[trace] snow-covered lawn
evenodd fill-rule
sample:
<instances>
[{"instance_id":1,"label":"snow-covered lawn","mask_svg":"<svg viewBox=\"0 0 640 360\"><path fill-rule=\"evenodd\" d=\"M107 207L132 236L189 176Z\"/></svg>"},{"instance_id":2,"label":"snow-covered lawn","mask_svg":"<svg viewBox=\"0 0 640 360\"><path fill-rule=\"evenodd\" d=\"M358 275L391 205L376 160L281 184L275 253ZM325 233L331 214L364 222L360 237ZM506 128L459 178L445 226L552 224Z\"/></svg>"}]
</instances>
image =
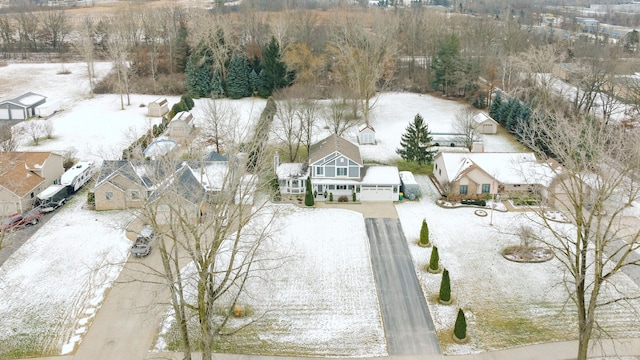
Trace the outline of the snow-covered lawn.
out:
<instances>
[{"instance_id":1,"label":"snow-covered lawn","mask_svg":"<svg viewBox=\"0 0 640 360\"><path fill-rule=\"evenodd\" d=\"M87 327L101 303L106 290L119 274L123 261L127 259L130 243L125 236L124 228L130 216L127 212L97 212L81 208L86 202L86 193L81 193L63 207L0 267L0 344L0 357L9 353L23 356L45 354L57 354L70 352L86 331Z\"/></svg>"},{"instance_id":2,"label":"snow-covered lawn","mask_svg":"<svg viewBox=\"0 0 640 360\"><path fill-rule=\"evenodd\" d=\"M278 214L273 233L273 239L262 244L259 253L257 268L266 260L277 258L282 260L268 262L268 272L256 269L240 302L252 311L248 319L231 319L230 328L240 327L239 322L258 320L255 324L236 334L224 338L219 345L223 351L260 354L267 355L366 357L387 355L386 345L369 254L369 245L362 214L347 210L302 208L292 205L270 205ZM165 350L164 345L171 342L176 333L170 330L167 337L160 338L155 350Z\"/></svg>"},{"instance_id":3,"label":"snow-covered lawn","mask_svg":"<svg viewBox=\"0 0 640 360\"><path fill-rule=\"evenodd\" d=\"M576 339L575 307L567 301L567 294L562 282L563 273L557 259L541 263L515 263L502 258L501 251L507 246L520 244L520 238L516 235L519 225L534 226L529 217L531 213L494 211L491 216L482 217L475 215L473 208L460 208L444 209L435 205L436 191L426 176L416 176L425 196L416 202L403 202L396 207L413 257L416 270L435 322L444 352L450 354L464 354L544 342ZM640 301L634 300L627 304L601 309L601 325L615 337L640 337L640 326L637 322L637 312L640 308ZM429 261L431 250L416 246L422 219L426 219L429 225L431 240L438 248L441 264L450 271L453 305L440 305L437 300L441 277L423 271ZM471 342L464 345L455 344L450 339L458 308L465 310ZM618 289L631 294L638 294L640 290L627 276L619 275L615 282ZM606 289L604 293L605 299L612 290ZM570 223L557 226L572 227Z\"/></svg>"}]
</instances>

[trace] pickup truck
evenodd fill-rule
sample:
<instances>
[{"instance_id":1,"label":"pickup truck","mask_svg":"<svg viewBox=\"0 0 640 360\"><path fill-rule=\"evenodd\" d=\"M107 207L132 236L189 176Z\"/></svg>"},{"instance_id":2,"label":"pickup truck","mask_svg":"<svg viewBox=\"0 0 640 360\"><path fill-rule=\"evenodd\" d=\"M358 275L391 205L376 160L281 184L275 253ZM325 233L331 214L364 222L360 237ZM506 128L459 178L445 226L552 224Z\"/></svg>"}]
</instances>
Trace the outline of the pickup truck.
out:
<instances>
[{"instance_id":1,"label":"pickup truck","mask_svg":"<svg viewBox=\"0 0 640 360\"><path fill-rule=\"evenodd\" d=\"M138 234L134 243L131 248L131 254L137 257L143 257L149 255L152 249L152 241L155 235L153 228L149 225L145 225L142 230Z\"/></svg>"},{"instance_id":2,"label":"pickup truck","mask_svg":"<svg viewBox=\"0 0 640 360\"><path fill-rule=\"evenodd\" d=\"M33 225L37 224L43 215L42 211L38 207L31 210L20 214L14 214L7 217L0 225L0 231L7 231L15 229L19 229L24 227L28 225Z\"/></svg>"}]
</instances>

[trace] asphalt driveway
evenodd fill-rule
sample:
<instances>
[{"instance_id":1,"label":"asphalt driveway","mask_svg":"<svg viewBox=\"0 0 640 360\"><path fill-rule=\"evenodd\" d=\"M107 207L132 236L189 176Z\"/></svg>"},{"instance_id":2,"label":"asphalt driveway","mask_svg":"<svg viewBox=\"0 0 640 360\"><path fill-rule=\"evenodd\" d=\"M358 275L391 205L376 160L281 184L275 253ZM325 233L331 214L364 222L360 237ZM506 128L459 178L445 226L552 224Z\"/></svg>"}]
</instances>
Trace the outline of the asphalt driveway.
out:
<instances>
[{"instance_id":1,"label":"asphalt driveway","mask_svg":"<svg viewBox=\"0 0 640 360\"><path fill-rule=\"evenodd\" d=\"M398 219L380 218L366 218L365 222L370 244L371 256L378 295L389 355L437 355L442 354L431 316L418 282L414 267L405 238Z\"/></svg>"}]
</instances>

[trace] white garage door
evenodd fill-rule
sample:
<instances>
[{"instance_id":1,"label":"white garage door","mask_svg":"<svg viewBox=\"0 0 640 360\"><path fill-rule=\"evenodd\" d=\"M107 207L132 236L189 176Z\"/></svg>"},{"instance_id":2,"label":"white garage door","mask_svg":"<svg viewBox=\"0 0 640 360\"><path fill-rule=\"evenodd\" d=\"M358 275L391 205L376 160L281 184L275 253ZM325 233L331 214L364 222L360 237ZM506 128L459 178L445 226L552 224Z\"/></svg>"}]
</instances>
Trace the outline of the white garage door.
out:
<instances>
[{"instance_id":1,"label":"white garage door","mask_svg":"<svg viewBox=\"0 0 640 360\"><path fill-rule=\"evenodd\" d=\"M0 109L0 120L9 120L9 110L7 109Z\"/></svg>"},{"instance_id":2,"label":"white garage door","mask_svg":"<svg viewBox=\"0 0 640 360\"><path fill-rule=\"evenodd\" d=\"M381 186L377 187L373 186L362 186L360 196L361 201L392 201L397 200L397 193L394 197L393 188L390 186Z\"/></svg>"},{"instance_id":3,"label":"white garage door","mask_svg":"<svg viewBox=\"0 0 640 360\"><path fill-rule=\"evenodd\" d=\"M24 111L21 109L11 109L11 118L12 120L16 120L21 119L19 120L25 119L24 115Z\"/></svg>"}]
</instances>

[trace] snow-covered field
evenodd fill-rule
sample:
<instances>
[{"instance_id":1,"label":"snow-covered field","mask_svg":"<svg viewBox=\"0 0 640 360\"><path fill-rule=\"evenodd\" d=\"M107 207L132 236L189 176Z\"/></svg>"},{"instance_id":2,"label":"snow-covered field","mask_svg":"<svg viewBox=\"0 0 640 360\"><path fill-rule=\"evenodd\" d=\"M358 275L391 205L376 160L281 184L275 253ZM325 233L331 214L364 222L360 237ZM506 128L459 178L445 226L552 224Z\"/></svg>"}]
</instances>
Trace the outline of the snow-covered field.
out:
<instances>
[{"instance_id":1,"label":"snow-covered field","mask_svg":"<svg viewBox=\"0 0 640 360\"><path fill-rule=\"evenodd\" d=\"M531 343L571 338L572 316L559 314L564 304L564 291L557 281L559 271L554 261L540 264L517 264L504 261L498 252L505 246L519 242L509 231L516 223L526 222L521 214L494 212L494 226L488 226L489 217L476 217L471 209L443 209L434 205L435 195L427 195L417 202L402 202L397 207L423 289L442 339L452 326L458 305L466 310L472 342L463 346L444 343L443 347L447 353L464 353ZM262 344L275 353L290 354L350 356L382 356L386 351L371 270L366 233L362 215L345 210L303 209L292 206L281 206L286 215L279 218L280 232L274 245L295 255L273 274L267 287L251 289L259 295L253 305L266 311L265 319L243 340ZM0 268L0 344L16 343L55 354L71 351L84 332L107 289L119 272L120 266L100 266L109 263L119 264L126 259L128 243L122 229L131 215L125 212L95 212L82 209L85 197L81 194L63 208ZM67 75L56 74L64 67L60 64L0 66L0 99L31 90L64 103L64 110L48 119L54 126L54 139L45 140L35 147L24 137L19 150L72 150L77 159L98 161L119 158L122 149L159 119L146 118L146 104L158 96L131 94L131 105L120 111L119 95L100 95L88 100L84 64L64 64ZM384 93L372 113L371 124L377 131L378 145L361 147L365 161L389 162L398 158L395 152L402 132L417 113L422 114L433 132L449 132L457 110L466 105L425 95L406 93ZM433 298L439 286L439 277L421 272L430 251L414 245L423 217L429 221L434 242L439 246L442 262L451 272L454 306L437 305ZM223 100L236 108L242 128L258 118L265 104L261 99ZM487 151L516 151L518 146L498 135L482 137ZM610 315L622 315L618 326L631 336L640 336L632 314L618 310ZM203 102L197 101L194 115L200 116ZM321 127L315 135L316 139L327 136ZM346 137L355 142L356 131L350 131ZM103 75L108 69L108 63L99 66ZM177 101L177 97L168 97L170 105ZM621 284L633 289L631 285L621 279ZM425 178L420 178L423 186L428 187ZM19 82L8 81L19 75Z\"/></svg>"}]
</instances>

